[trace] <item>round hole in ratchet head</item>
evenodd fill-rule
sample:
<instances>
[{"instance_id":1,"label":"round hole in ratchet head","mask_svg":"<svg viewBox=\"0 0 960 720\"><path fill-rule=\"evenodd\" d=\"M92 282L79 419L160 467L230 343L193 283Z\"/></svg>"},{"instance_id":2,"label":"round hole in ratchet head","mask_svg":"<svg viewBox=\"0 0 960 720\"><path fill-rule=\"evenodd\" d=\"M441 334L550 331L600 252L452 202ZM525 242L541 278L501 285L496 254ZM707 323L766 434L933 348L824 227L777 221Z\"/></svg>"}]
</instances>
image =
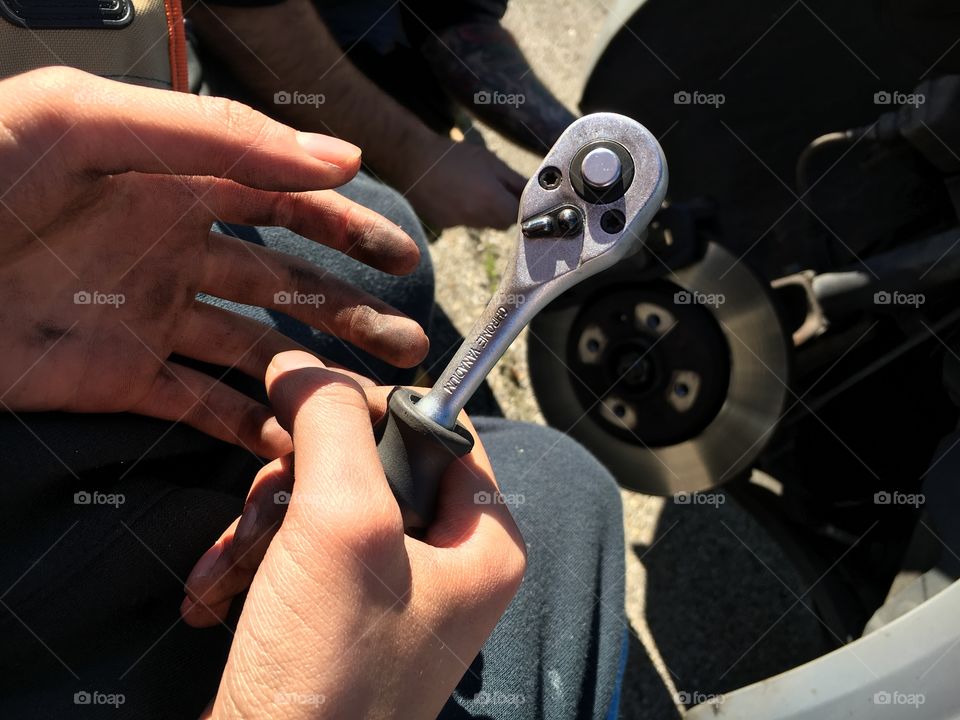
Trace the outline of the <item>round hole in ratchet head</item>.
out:
<instances>
[{"instance_id":1,"label":"round hole in ratchet head","mask_svg":"<svg viewBox=\"0 0 960 720\"><path fill-rule=\"evenodd\" d=\"M635 173L635 164L628 150L622 145L616 142L607 140L599 140L587 143L579 149L572 160L569 172L570 183L579 196L588 202L595 204L609 204L623 197L633 181Z\"/></svg>"},{"instance_id":2,"label":"round hole in ratchet head","mask_svg":"<svg viewBox=\"0 0 960 720\"><path fill-rule=\"evenodd\" d=\"M600 224L603 231L609 234L618 234L624 229L625 223L625 218L624 213L619 210L608 210L601 215Z\"/></svg>"},{"instance_id":3,"label":"round hole in ratchet head","mask_svg":"<svg viewBox=\"0 0 960 720\"><path fill-rule=\"evenodd\" d=\"M562 173L558 168L552 166L542 169L539 175L538 182L543 189L550 190L556 189L561 184L562 178Z\"/></svg>"}]
</instances>

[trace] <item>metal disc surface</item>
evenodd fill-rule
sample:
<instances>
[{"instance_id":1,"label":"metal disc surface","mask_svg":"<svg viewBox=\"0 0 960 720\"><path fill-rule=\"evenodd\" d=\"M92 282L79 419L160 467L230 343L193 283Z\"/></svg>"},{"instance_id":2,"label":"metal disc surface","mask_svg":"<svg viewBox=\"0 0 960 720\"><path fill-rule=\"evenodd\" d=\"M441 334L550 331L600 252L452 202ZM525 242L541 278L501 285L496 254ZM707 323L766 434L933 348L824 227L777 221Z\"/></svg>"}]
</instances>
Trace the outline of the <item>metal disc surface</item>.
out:
<instances>
[{"instance_id":1,"label":"metal disc surface","mask_svg":"<svg viewBox=\"0 0 960 720\"><path fill-rule=\"evenodd\" d=\"M528 347L532 384L546 421L584 444L607 466L623 486L648 494L661 495L705 490L732 479L749 467L771 436L782 411L787 391L789 362L787 341L766 289L752 272L721 246L711 242L702 260L658 282L630 283L611 275L608 285L594 286L578 303L559 302L547 308L531 324Z\"/></svg>"}]
</instances>

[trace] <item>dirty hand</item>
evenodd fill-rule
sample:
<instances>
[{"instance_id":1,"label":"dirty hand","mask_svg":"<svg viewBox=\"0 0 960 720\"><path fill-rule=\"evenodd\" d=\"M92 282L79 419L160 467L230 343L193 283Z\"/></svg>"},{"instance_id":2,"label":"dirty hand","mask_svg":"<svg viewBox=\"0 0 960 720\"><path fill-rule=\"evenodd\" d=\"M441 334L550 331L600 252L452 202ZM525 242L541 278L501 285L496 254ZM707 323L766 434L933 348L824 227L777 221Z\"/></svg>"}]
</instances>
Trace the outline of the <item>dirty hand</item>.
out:
<instances>
[{"instance_id":1,"label":"dirty hand","mask_svg":"<svg viewBox=\"0 0 960 720\"><path fill-rule=\"evenodd\" d=\"M360 150L350 144L324 136L301 134L235 102L129 86L65 68L46 68L0 82L0 298L0 333L6 339L0 369L0 402L6 411L132 412L187 423L208 434L274 458L290 450L290 436L277 425L271 410L211 377L171 360L171 354L237 369L260 379L274 354L300 346L279 333L242 316L197 300L198 292L281 311L400 366L414 366L426 353L427 340L420 326L391 307L305 261L210 231L213 221L286 227L389 273L404 274L415 268L420 257L415 243L394 224L326 189L346 183L359 170Z\"/></svg>"}]
</instances>

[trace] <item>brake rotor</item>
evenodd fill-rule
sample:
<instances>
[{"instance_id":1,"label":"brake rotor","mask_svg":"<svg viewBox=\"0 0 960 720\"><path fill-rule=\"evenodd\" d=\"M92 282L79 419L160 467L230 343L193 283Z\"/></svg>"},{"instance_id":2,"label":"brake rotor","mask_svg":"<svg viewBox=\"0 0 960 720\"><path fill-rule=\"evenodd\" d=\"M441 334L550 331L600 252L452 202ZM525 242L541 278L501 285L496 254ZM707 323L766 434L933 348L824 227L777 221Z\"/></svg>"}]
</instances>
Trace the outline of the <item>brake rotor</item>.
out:
<instances>
[{"instance_id":1,"label":"brake rotor","mask_svg":"<svg viewBox=\"0 0 960 720\"><path fill-rule=\"evenodd\" d=\"M592 451L625 487L653 495L702 491L726 482L749 468L768 441L783 409L787 389L789 361L787 340L765 286L723 246L710 242L702 260L671 275L670 279L638 283L614 272L575 303L562 297L532 321L528 346L531 379L537 400L548 423L575 438Z\"/></svg>"}]
</instances>

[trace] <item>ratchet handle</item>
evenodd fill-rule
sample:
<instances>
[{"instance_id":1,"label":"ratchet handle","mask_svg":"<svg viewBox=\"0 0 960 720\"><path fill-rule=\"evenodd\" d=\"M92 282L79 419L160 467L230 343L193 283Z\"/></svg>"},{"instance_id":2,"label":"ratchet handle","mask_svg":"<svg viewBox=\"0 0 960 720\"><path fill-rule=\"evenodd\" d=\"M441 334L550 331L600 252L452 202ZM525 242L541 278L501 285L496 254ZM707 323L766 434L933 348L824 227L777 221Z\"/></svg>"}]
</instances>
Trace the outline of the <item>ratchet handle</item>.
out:
<instances>
[{"instance_id":1,"label":"ratchet handle","mask_svg":"<svg viewBox=\"0 0 960 720\"><path fill-rule=\"evenodd\" d=\"M388 397L388 410L374 429L378 452L388 482L400 506L405 529L409 535L420 535L434 520L439 484L444 472L452 462L470 452L474 444L473 435L459 422L453 429L446 428L418 412L415 406L421 396L405 388L395 387Z\"/></svg>"}]
</instances>

